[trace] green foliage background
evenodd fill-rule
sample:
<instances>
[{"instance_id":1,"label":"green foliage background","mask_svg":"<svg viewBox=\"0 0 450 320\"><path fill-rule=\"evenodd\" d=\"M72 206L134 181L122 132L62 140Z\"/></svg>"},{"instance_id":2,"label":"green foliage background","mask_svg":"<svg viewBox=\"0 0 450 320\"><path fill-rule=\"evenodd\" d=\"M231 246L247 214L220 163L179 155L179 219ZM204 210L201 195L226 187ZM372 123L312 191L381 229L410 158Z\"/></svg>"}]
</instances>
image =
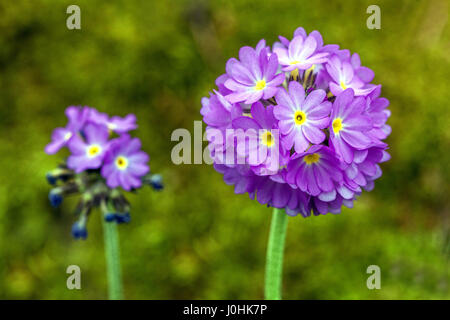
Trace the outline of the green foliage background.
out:
<instances>
[{"instance_id":1,"label":"green foliage background","mask_svg":"<svg viewBox=\"0 0 450 320\"><path fill-rule=\"evenodd\" d=\"M450 122L448 81L450 77L449 4L446 0L420 1L376 1L381 8L381 30L368 30L366 8L374 1L231 1L118 1L80 0L82 30L71 31L66 28L66 8L75 1L25 0L0 0L0 299L106 299L106 280L100 215L95 211L88 225L90 235L86 241L73 241L70 232L76 200L67 198L60 209L50 208L45 173L57 165L64 155L47 156L43 151L53 128L65 124L64 109L69 105L89 105L111 114L136 113L141 127L134 133L142 139L144 148L151 156L151 169L164 175L166 189L159 194L147 188L129 197L132 204L132 223L120 227L125 296L129 299L262 299L265 253L271 210L234 192L209 165L174 165L170 159L172 130L185 127L193 133L193 120L199 120L200 99L213 89L215 78L224 72L225 62L244 45L254 45L263 37L271 44L279 34L290 37L297 26L320 30L326 43L336 43L360 54L363 64L376 72L375 82L383 84L383 95L390 100L392 134L388 139L392 160L382 165L384 174L372 192L363 194L352 210L344 209L341 215L289 219L284 267L284 297L288 299L449 299L449 237ZM82 290L67 290L65 269L72 264L80 265L82 272ZM382 290L368 290L366 268L373 264L381 266Z\"/></svg>"}]
</instances>

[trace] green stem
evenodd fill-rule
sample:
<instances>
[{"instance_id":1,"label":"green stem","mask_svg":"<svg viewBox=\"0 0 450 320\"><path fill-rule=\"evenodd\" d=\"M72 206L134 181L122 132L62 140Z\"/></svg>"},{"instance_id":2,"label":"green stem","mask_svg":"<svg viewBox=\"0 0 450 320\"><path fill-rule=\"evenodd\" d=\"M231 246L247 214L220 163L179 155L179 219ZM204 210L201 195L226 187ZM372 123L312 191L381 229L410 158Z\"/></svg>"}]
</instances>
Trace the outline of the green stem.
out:
<instances>
[{"instance_id":1,"label":"green stem","mask_svg":"<svg viewBox=\"0 0 450 320\"><path fill-rule=\"evenodd\" d=\"M104 244L107 268L108 290L108 295L110 300L119 300L123 299L123 295L121 279L120 257L119 246L119 240L117 226L116 222L106 222L102 217L103 222L104 238Z\"/></svg>"},{"instance_id":2,"label":"green stem","mask_svg":"<svg viewBox=\"0 0 450 320\"><path fill-rule=\"evenodd\" d=\"M281 209L274 208L271 224L267 249L265 279L265 300L281 300L281 295L282 271L284 247L288 219L288 215Z\"/></svg>"}]
</instances>

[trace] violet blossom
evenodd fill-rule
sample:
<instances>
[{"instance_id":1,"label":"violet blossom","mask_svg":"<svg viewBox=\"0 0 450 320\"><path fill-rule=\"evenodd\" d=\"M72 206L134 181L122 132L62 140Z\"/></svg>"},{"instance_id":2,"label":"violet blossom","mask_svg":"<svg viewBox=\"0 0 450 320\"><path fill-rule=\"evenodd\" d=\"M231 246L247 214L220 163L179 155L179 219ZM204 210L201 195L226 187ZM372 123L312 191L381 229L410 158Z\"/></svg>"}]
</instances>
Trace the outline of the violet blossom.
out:
<instances>
[{"instance_id":1,"label":"violet blossom","mask_svg":"<svg viewBox=\"0 0 450 320\"><path fill-rule=\"evenodd\" d=\"M374 189L374 183L382 174L380 164L390 158L387 152L388 145L383 141L392 131L387 122L391 112L387 109L389 101L381 96L381 86L373 83L374 71L361 65L360 56L336 45L325 44L320 33L316 30L309 34L302 28L297 28L291 40L280 36L280 42L274 43L272 52L265 41L260 41L256 48L244 47L240 50L239 60L233 58L227 61L226 72L216 80L217 90L208 98L203 98L201 114L207 126L206 132L215 170L224 175L224 182L234 186L237 194L245 193L262 204L285 210L287 214L304 216L341 213L341 206L352 207L355 199L365 191ZM278 159L277 163L256 157L261 150ZM269 141L268 136L276 130L281 134L275 139ZM246 138L240 141L236 137L236 130L241 130ZM231 140L225 133L230 130L235 130ZM229 163L223 160L227 152L231 154ZM250 140L258 142L252 146Z\"/></svg>"}]
</instances>

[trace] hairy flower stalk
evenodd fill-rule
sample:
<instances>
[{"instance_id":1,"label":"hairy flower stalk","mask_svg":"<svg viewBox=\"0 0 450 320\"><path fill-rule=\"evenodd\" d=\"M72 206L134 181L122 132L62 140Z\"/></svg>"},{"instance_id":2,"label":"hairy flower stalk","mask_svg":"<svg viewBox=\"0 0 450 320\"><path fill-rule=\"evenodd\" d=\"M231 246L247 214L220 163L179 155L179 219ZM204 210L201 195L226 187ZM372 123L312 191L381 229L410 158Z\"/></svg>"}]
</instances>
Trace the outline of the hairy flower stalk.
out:
<instances>
[{"instance_id":1,"label":"hairy flower stalk","mask_svg":"<svg viewBox=\"0 0 450 320\"><path fill-rule=\"evenodd\" d=\"M284 214L305 217L340 213L342 206L351 207L364 190L369 191L374 188L374 181L383 175L379 163L389 160L388 146L384 141L392 130L386 123L390 115L388 99L380 97L381 85L373 84L374 72L361 64L359 55L334 44L325 45L319 31L313 31L309 34L301 27L295 31L291 40L281 36L270 48L263 39L254 48L245 46L239 50L239 59L231 58L226 65L226 73L216 79L217 89L202 99L201 114L205 123L210 153L216 171L223 174L225 183L234 186L235 194L248 193L250 198L275 209L274 218ZM277 288L281 283L281 261L284 241L284 232L277 220L273 220L267 254L266 285L266 298L275 299L281 296Z\"/></svg>"},{"instance_id":2,"label":"hairy flower stalk","mask_svg":"<svg viewBox=\"0 0 450 320\"><path fill-rule=\"evenodd\" d=\"M76 239L86 239L88 235L87 224L92 209L99 208L102 214L105 244L105 255L107 266L109 295L110 299L123 299L121 276L118 233L116 224L127 223L131 221L130 210L130 205L125 196L123 191L130 191L135 192L144 185L149 185L155 190L161 190L163 186L161 175L151 174L148 164L149 158L147 154L141 150L141 141L137 138L132 138L127 132L137 128L135 115L130 114L124 118L116 117L111 117L90 107L67 107L66 112L69 121L65 128L56 128L52 135L52 141L46 146L45 151L49 154L54 154L63 147L68 147L70 155L64 163L47 173L46 178L53 187L49 193L49 199L52 206L59 207L67 195L80 195L80 200L74 211L78 219L72 226L72 236Z\"/></svg>"}]
</instances>

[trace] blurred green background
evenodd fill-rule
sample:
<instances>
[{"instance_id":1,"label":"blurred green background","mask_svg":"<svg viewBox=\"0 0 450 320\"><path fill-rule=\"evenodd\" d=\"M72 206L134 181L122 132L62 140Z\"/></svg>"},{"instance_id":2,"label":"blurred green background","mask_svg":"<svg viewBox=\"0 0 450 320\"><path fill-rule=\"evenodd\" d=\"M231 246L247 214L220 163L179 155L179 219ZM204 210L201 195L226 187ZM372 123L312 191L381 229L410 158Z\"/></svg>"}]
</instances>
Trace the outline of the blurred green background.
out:
<instances>
[{"instance_id":1,"label":"blurred green background","mask_svg":"<svg viewBox=\"0 0 450 320\"><path fill-rule=\"evenodd\" d=\"M200 99L213 89L215 78L224 72L226 61L244 45L254 45L263 37L271 44L280 34L290 38L296 27L303 26L307 31L320 30L326 43L335 43L360 54L362 63L376 71L375 82L383 84L383 95L390 100L392 134L388 139L392 160L382 165L384 173L373 191L362 195L352 210L344 209L342 214L307 218L290 218L284 263L284 299L450 299L449 264L450 249L449 218L450 140L449 83L450 75L449 2L445 0L421 1L376 1L381 9L381 30L368 30L366 9L373 1L197 1L93 1L0 0L0 224L0 299L103 299L107 297L101 216L95 211L88 224L89 236L86 241L73 241L70 232L76 199L68 198L58 210L48 204L45 173L57 165L67 152L48 157L43 151L54 127L65 125L64 109L70 105L89 105L111 114L136 113L140 127L134 134L142 139L144 148L151 156L151 169L164 175L166 188L161 194L146 188L128 198L132 204L132 223L120 226L122 264L126 299L262 299L266 243L272 211L243 195L235 195L232 187L224 184L220 175L207 165L173 165L170 159L172 130L185 127L193 133L193 120L200 120ZM65 269L72 264L80 265L82 272L82 290L67 290ZM66 25L66 7L75 3L81 7L81 30L67 30ZM366 268L373 263L381 267L381 290L368 290Z\"/></svg>"}]
</instances>

